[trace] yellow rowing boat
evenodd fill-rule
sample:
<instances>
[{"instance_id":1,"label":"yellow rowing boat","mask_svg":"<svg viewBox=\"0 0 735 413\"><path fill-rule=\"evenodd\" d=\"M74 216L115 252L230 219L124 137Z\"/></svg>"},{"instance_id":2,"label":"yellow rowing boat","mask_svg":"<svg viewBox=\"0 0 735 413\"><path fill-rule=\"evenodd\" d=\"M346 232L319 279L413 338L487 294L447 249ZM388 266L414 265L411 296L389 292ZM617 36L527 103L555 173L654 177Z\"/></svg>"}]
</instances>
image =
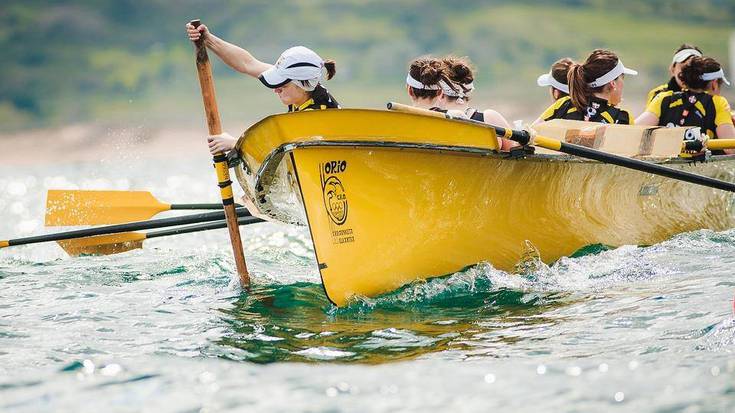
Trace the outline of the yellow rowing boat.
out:
<instances>
[{"instance_id":1,"label":"yellow rowing boat","mask_svg":"<svg viewBox=\"0 0 735 413\"><path fill-rule=\"evenodd\" d=\"M611 246L656 244L678 233L705 228L720 230L734 226L731 193L593 161L542 151L519 158L498 153L494 131L475 124L412 114L370 110L344 109L285 114L267 117L247 130L236 144L243 162L235 168L238 180L258 212L275 220L309 226L326 295L339 307L355 296L376 296L413 281L449 274L479 262L486 262L509 272L532 247L544 262L551 262L594 243ZM573 142L732 182L734 156L713 156L706 162L695 162L677 157L686 129L663 129L563 121L540 125L543 134Z\"/></svg>"}]
</instances>

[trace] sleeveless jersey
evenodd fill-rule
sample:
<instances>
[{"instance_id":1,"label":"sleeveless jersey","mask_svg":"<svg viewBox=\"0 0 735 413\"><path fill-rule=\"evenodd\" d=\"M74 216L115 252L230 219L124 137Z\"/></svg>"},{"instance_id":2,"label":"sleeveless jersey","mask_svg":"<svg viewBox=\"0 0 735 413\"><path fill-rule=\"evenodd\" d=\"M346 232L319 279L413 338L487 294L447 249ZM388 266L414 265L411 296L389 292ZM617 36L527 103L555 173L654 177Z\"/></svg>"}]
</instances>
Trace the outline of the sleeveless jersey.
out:
<instances>
[{"instance_id":1,"label":"sleeveless jersey","mask_svg":"<svg viewBox=\"0 0 735 413\"><path fill-rule=\"evenodd\" d=\"M542 113L540 117L545 121L553 119L563 119L594 122L614 124L633 124L633 119L629 111L617 108L609 104L607 100L595 97L591 97L589 106L583 111L579 111L572 103L571 97L566 96L559 99Z\"/></svg>"},{"instance_id":2,"label":"sleeveless jersey","mask_svg":"<svg viewBox=\"0 0 735 413\"><path fill-rule=\"evenodd\" d=\"M300 105L288 105L288 112L297 112L309 110L319 110L336 108L340 108L339 104L323 86L318 85L311 94L311 98Z\"/></svg>"},{"instance_id":3,"label":"sleeveless jersey","mask_svg":"<svg viewBox=\"0 0 735 413\"><path fill-rule=\"evenodd\" d=\"M678 92L669 91L658 94L645 110L659 117L658 125L671 127L692 126L697 126L701 128L702 133L706 133L709 138L717 139L717 127L723 124L732 123L729 103L723 96L711 95L705 92L694 92L686 90Z\"/></svg>"},{"instance_id":4,"label":"sleeveless jersey","mask_svg":"<svg viewBox=\"0 0 735 413\"><path fill-rule=\"evenodd\" d=\"M648 93L647 97L646 104L650 103L658 94L669 91L678 92L682 90L679 85L673 77L666 83L658 86L653 89Z\"/></svg>"}]
</instances>

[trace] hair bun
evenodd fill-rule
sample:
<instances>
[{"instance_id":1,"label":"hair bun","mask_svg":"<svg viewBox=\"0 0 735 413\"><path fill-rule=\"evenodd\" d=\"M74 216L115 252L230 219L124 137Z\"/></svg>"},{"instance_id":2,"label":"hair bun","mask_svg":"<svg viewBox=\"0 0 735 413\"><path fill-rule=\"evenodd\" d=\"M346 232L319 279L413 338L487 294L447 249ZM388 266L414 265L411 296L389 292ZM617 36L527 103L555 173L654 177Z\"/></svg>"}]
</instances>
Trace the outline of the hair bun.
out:
<instances>
[{"instance_id":1,"label":"hair bun","mask_svg":"<svg viewBox=\"0 0 735 413\"><path fill-rule=\"evenodd\" d=\"M473 69L468 58L462 57L448 56L442 60L446 66L448 73L448 77L453 81L462 84L468 84L474 81Z\"/></svg>"},{"instance_id":2,"label":"hair bun","mask_svg":"<svg viewBox=\"0 0 735 413\"><path fill-rule=\"evenodd\" d=\"M428 64L424 65L421 69L420 75L418 80L425 85L433 85L438 84L441 79L441 68L439 62L431 62Z\"/></svg>"}]
</instances>

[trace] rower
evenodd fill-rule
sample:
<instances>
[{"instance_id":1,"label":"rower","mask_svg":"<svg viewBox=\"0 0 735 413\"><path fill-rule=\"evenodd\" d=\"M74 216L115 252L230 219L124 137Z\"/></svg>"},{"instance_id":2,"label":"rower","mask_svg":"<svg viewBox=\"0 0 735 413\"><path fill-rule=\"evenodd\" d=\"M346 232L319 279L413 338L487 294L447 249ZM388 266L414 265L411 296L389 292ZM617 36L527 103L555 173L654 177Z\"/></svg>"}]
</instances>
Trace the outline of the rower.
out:
<instances>
[{"instance_id":1,"label":"rower","mask_svg":"<svg viewBox=\"0 0 735 413\"><path fill-rule=\"evenodd\" d=\"M506 119L498 112L492 109L479 110L469 105L470 95L474 89L474 71L468 57L447 56L441 59L441 69L448 81L443 80L438 83L442 92L438 97L432 110L447 112L456 117L462 117L504 128L512 128ZM506 139L501 139L501 150L506 151L519 144Z\"/></svg>"},{"instance_id":2,"label":"rower","mask_svg":"<svg viewBox=\"0 0 735 413\"><path fill-rule=\"evenodd\" d=\"M683 65L692 57L702 57L702 50L696 46L689 44L682 44L676 51L673 57L672 62L669 68L669 72L671 76L670 80L666 83L658 86L649 91L646 102L648 104L660 93L668 91L672 91L677 92L682 90L682 83L678 76Z\"/></svg>"},{"instance_id":3,"label":"rower","mask_svg":"<svg viewBox=\"0 0 735 413\"><path fill-rule=\"evenodd\" d=\"M442 69L443 64L440 60L430 56L424 56L413 60L409 65L409 69L406 79L406 87L413 106L425 109L431 109L436 107L436 102L443 92L439 82L442 81L448 82L449 81Z\"/></svg>"},{"instance_id":4,"label":"rower","mask_svg":"<svg viewBox=\"0 0 735 413\"><path fill-rule=\"evenodd\" d=\"M438 98L436 104L439 109L443 111L458 111L467 118L505 128L510 128L510 125L504 117L497 111L490 109L482 111L474 108L469 105L470 95L474 88L474 74L470 60L466 57L447 56L441 59L443 72L449 80L449 82L443 81L439 83L443 93Z\"/></svg>"},{"instance_id":5,"label":"rower","mask_svg":"<svg viewBox=\"0 0 735 413\"><path fill-rule=\"evenodd\" d=\"M625 67L617 55L612 51L601 49L595 49L583 64L572 63L568 73L569 96L559 99L540 115L540 119L546 121L559 118L564 119L615 124L633 124L633 119L629 111L616 107L622 100L624 81L624 74L637 75L636 71Z\"/></svg>"},{"instance_id":6,"label":"rower","mask_svg":"<svg viewBox=\"0 0 735 413\"><path fill-rule=\"evenodd\" d=\"M561 98L569 95L569 90L567 77L569 69L575 62L570 58L566 57L555 61L551 66L549 73L544 73L537 78L537 85L543 87L549 87L552 100L554 102Z\"/></svg>"},{"instance_id":7,"label":"rower","mask_svg":"<svg viewBox=\"0 0 735 413\"><path fill-rule=\"evenodd\" d=\"M703 134L707 135L711 139L730 139L735 138L735 127L732 121L729 102L719 93L722 83L730 85L720 64L714 58L694 56L683 66L678 74L678 78L685 90L679 91L667 91L659 93L636 120L637 124L654 126L654 125L671 127L684 126L698 126ZM713 151L714 154L722 154L726 152Z\"/></svg>"},{"instance_id":8,"label":"rower","mask_svg":"<svg viewBox=\"0 0 735 413\"><path fill-rule=\"evenodd\" d=\"M331 79L336 71L335 62L331 60L323 60L317 53L303 46L292 47L284 51L274 65L259 61L251 53L212 34L204 24L196 27L187 23L186 28L190 41L196 41L205 34L205 45L211 50L225 63L237 71L259 79L267 87L273 89L283 104L288 107L288 112L340 108L339 104L321 83L323 78ZM234 148L237 139L226 133L208 137L210 153L227 152Z\"/></svg>"}]
</instances>

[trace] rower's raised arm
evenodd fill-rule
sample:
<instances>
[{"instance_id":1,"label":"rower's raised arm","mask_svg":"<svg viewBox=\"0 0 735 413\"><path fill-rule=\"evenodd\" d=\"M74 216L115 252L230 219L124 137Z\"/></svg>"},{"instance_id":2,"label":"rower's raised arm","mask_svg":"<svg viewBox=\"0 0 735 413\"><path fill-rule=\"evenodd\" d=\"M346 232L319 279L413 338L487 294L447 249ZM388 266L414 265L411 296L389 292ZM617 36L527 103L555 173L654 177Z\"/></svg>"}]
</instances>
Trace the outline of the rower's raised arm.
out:
<instances>
[{"instance_id":1,"label":"rower's raised arm","mask_svg":"<svg viewBox=\"0 0 735 413\"><path fill-rule=\"evenodd\" d=\"M228 42L216 36L209 31L206 25L202 24L195 28L191 23L187 23L186 28L188 36L191 41L195 41L204 36L205 46L213 52L226 64L237 71L251 76L256 78L262 73L271 67L272 65L258 60L248 51L238 46Z\"/></svg>"}]
</instances>

